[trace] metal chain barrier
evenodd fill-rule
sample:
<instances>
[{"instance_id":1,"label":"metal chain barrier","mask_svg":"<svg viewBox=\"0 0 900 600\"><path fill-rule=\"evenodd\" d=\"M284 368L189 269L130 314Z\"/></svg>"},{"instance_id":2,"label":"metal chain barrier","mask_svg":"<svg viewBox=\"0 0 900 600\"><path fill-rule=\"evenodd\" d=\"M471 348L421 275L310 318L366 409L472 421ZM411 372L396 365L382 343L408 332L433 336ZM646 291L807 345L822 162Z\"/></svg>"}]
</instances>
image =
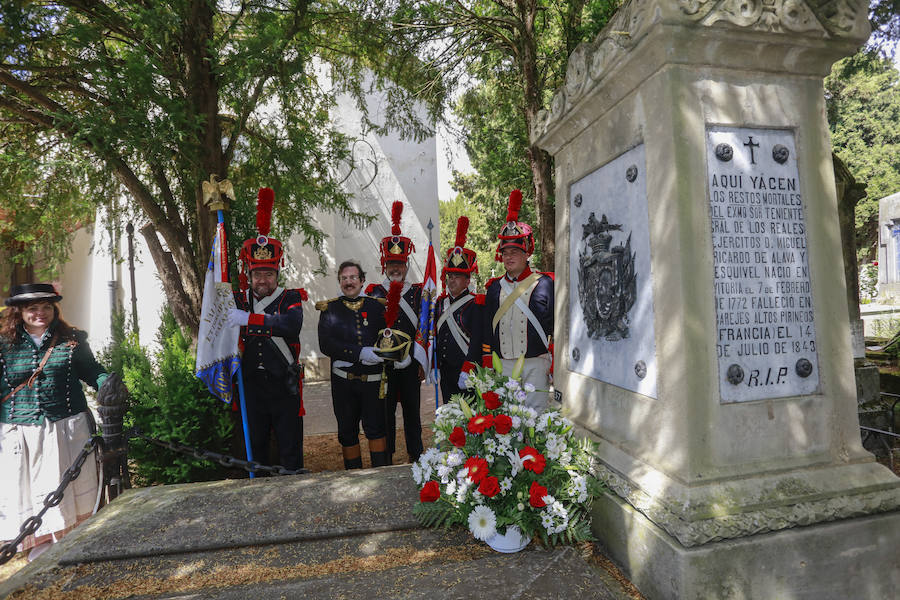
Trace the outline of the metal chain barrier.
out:
<instances>
[{"instance_id":1,"label":"metal chain barrier","mask_svg":"<svg viewBox=\"0 0 900 600\"><path fill-rule=\"evenodd\" d=\"M44 514L52 507L58 506L63 498L65 489L70 482L76 479L80 475L82 467L88 456L93 453L96 447L102 444L102 437L92 437L85 445L72 465L65 471L60 483L55 490L47 495L43 501L43 507L39 513L28 518L21 526L17 537L0 547L0 565L4 564L16 555L18 546L27 536L35 533L41 525Z\"/></svg>"},{"instance_id":2,"label":"metal chain barrier","mask_svg":"<svg viewBox=\"0 0 900 600\"><path fill-rule=\"evenodd\" d=\"M215 462L225 467L238 467L243 468L249 472L262 471L278 475L289 475L310 473L306 468L290 470L280 465L267 466L255 461L248 461L220 453L196 448L176 442L168 442L142 434L136 427L128 431L129 439L140 438L157 446L194 457L198 459Z\"/></svg>"}]
</instances>

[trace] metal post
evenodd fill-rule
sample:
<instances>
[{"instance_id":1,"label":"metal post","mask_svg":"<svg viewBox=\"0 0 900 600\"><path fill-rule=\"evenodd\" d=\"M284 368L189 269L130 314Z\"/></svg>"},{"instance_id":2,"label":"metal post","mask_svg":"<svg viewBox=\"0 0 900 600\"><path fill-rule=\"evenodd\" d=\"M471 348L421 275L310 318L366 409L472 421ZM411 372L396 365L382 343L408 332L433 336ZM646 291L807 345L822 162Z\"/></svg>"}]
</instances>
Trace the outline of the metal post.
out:
<instances>
[{"instance_id":1,"label":"metal post","mask_svg":"<svg viewBox=\"0 0 900 600\"><path fill-rule=\"evenodd\" d=\"M131 294L132 322L132 327L135 334L139 334L139 326L137 312L136 287L135 276L134 253L134 226L130 221L126 226L126 230L128 237L128 256L130 276Z\"/></svg>"}]
</instances>

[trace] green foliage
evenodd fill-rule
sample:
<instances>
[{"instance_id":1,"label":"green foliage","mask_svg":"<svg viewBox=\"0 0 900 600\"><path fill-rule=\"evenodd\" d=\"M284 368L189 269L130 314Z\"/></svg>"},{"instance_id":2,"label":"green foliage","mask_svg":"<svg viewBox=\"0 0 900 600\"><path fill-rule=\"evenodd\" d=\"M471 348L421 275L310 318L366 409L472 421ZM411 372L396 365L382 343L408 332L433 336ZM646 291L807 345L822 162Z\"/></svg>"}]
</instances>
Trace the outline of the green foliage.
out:
<instances>
[{"instance_id":1,"label":"green foliage","mask_svg":"<svg viewBox=\"0 0 900 600\"><path fill-rule=\"evenodd\" d=\"M178 318L195 330L199 313L203 272L209 253L214 218L203 204L199 186L213 174L232 180L236 195L227 225L235 241L251 234L257 187L270 186L277 192L272 234L283 237L298 231L310 247L320 249L324 237L313 215L330 212L355 225L367 224L371 216L357 210L339 183L354 169L349 140L331 124L337 91L348 91L366 111L363 95L372 89L387 89L386 75L411 86L425 65L398 54L384 44L387 27L377 12L358 1L359 15L338 1L270 0L248 3L219 3L206 0L123 0L112 3L47 3L14 0L0 3L0 76L0 140L8 140L0 155L0 210L15 217L15 226L0 231L0 240L27 242L44 233L57 263L73 226L92 217L94 207L119 194L127 205L116 209L163 238L174 275L161 281L170 301L178 301ZM421 137L426 131L406 91L392 87L372 120L386 119L403 133ZM31 254L20 253L17 260L31 261ZM328 71L313 57L329 61Z\"/></svg>"},{"instance_id":2,"label":"green foliage","mask_svg":"<svg viewBox=\"0 0 900 600\"><path fill-rule=\"evenodd\" d=\"M204 383L194 375L195 356L190 339L176 323L170 311L164 308L158 338L161 349L151 361L135 333L126 331L121 323L115 328L113 346L101 357L110 370L122 373L124 381L130 392L131 401L125 427L138 427L143 434L165 441L177 442L198 448L227 453L233 428L229 406L209 394ZM169 484L220 479L224 476L222 467L192 457L166 450L136 438L129 442L130 467L137 485Z\"/></svg>"},{"instance_id":3,"label":"green foliage","mask_svg":"<svg viewBox=\"0 0 900 600\"><path fill-rule=\"evenodd\" d=\"M861 298L861 302L865 301L869 302L877 296L878 270L877 266L871 263L867 263L860 268L859 273L859 290Z\"/></svg>"},{"instance_id":4,"label":"green foliage","mask_svg":"<svg viewBox=\"0 0 900 600\"><path fill-rule=\"evenodd\" d=\"M834 151L845 163L859 183L866 184L868 196L856 205L857 244L864 258L874 258L878 224L878 201L885 196L900 191L900 82L900 75L889 60L873 50L864 50L835 64L825 82L828 117Z\"/></svg>"}]
</instances>

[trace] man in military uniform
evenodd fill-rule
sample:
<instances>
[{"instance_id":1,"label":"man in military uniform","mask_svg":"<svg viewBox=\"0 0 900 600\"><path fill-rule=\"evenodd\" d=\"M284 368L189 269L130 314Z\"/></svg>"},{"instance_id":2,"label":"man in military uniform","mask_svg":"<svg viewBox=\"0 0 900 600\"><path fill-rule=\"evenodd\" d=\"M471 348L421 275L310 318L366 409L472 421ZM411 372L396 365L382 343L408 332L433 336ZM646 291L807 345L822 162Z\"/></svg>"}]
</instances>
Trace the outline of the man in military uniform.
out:
<instances>
[{"instance_id":1,"label":"man in military uniform","mask_svg":"<svg viewBox=\"0 0 900 600\"><path fill-rule=\"evenodd\" d=\"M443 402L447 403L453 394L464 393L465 389L458 385L463 365L470 353L470 348L474 348L476 355L480 354L485 296L472 294L469 289L472 272L477 272L477 256L475 251L465 247L469 219L463 216L458 219L455 245L448 250L442 271L445 293L437 298L435 310L436 328L436 352Z\"/></svg>"},{"instance_id":2,"label":"man in military uniform","mask_svg":"<svg viewBox=\"0 0 900 600\"><path fill-rule=\"evenodd\" d=\"M338 281L343 296L315 304L321 312L318 328L320 350L331 359L331 383L333 408L338 425L338 436L346 469L363 468L359 440L360 420L368 443L372 467L389 465L385 434L385 414L379 391L383 374L383 359L375 353L374 347L380 331L385 327L383 301L361 295L365 280L365 274L360 265L353 261L346 261L338 268Z\"/></svg>"},{"instance_id":3,"label":"man in military uniform","mask_svg":"<svg viewBox=\"0 0 900 600\"><path fill-rule=\"evenodd\" d=\"M415 462L422 453L420 402L420 386L429 363L421 346L413 344L416 360L405 365L398 363L388 370L388 386L385 404L388 450L390 459L396 450L396 407L399 402L402 408L406 446L410 462ZM414 250L412 239L401 235L400 221L403 205L401 201L394 201L392 208L392 226L391 235L383 238L380 246L382 271L387 276L383 284L372 284L366 290L367 295L386 299L391 280L404 282L399 315L394 327L402 331L414 339L418 326L418 314L421 306L422 284L409 284L406 280L408 269L408 258Z\"/></svg>"},{"instance_id":4,"label":"man in military uniform","mask_svg":"<svg viewBox=\"0 0 900 600\"><path fill-rule=\"evenodd\" d=\"M229 312L229 325L241 326L242 370L247 410L247 422L253 459L266 464L271 464L268 454L270 431L274 430L278 451L278 463L291 471L303 467L303 432L302 373L299 361L300 346L299 335L303 320L302 302L307 298L303 289L284 289L278 285L278 272L283 263L283 247L278 240L268 237L271 209L275 193L267 187L259 191L257 223L260 236L244 241L240 255L242 272L241 281L247 281L244 271L249 272L249 288L234 293L237 307Z\"/></svg>"},{"instance_id":5,"label":"man in military uniform","mask_svg":"<svg viewBox=\"0 0 900 600\"><path fill-rule=\"evenodd\" d=\"M510 195L508 211L505 224L498 235L499 242L495 259L504 265L506 272L503 276L489 280L486 286L482 362L483 366L492 366L492 352L496 352L502 360L504 373L510 372L519 356L525 357L522 381L534 385L535 391L528 394L525 403L540 412L547 407L552 363L552 337L554 324L554 287L552 275L530 270L528 259L534 251L534 241L531 226L517 220L521 206L522 196L520 190L514 190ZM462 370L469 372L474 366L471 357ZM464 384L466 376L460 375L460 384Z\"/></svg>"}]
</instances>

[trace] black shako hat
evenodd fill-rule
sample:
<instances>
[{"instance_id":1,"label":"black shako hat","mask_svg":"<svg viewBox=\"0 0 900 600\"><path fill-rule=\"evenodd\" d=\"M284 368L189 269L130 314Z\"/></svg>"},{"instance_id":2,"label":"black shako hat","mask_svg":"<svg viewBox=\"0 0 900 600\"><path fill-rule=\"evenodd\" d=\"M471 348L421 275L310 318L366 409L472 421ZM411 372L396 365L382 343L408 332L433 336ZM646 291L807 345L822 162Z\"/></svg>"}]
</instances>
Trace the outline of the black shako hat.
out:
<instances>
[{"instance_id":1,"label":"black shako hat","mask_svg":"<svg viewBox=\"0 0 900 600\"><path fill-rule=\"evenodd\" d=\"M11 287L10 296L4 301L7 306L21 305L36 301L42 301L57 302L61 300L62 296L58 294L51 284L43 283L29 283L27 284L15 285Z\"/></svg>"}]
</instances>

